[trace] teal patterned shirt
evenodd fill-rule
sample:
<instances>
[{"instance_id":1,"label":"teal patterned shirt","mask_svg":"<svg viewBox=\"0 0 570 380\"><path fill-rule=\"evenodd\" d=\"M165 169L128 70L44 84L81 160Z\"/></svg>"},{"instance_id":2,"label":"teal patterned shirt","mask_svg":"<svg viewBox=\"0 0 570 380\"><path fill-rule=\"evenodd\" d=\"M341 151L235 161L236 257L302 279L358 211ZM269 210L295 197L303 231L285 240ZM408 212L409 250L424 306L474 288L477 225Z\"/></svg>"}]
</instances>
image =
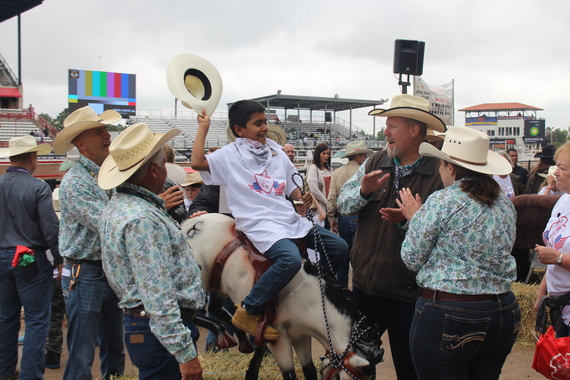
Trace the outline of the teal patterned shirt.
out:
<instances>
[{"instance_id":1,"label":"teal patterned shirt","mask_svg":"<svg viewBox=\"0 0 570 380\"><path fill-rule=\"evenodd\" d=\"M419 287L459 294L498 294L510 291L510 283L516 279L516 266L514 257L510 254L515 240L516 230L516 212L512 203L502 192L494 205L489 207L475 201L461 190L458 181L448 187L433 193L411 219L401 251L401 257L410 270L417 272L417 282Z\"/></svg>"},{"instance_id":2,"label":"teal patterned shirt","mask_svg":"<svg viewBox=\"0 0 570 380\"><path fill-rule=\"evenodd\" d=\"M85 259L92 260L101 260L101 246L98 231L102 212L105 206L109 201L109 194L98 186L97 177L100 167L84 156L80 154L78 163L71 168L64 177L61 183L59 192L61 213L59 237L60 254L64 257L77 260Z\"/></svg>"},{"instance_id":3,"label":"teal patterned shirt","mask_svg":"<svg viewBox=\"0 0 570 380\"><path fill-rule=\"evenodd\" d=\"M103 267L110 283L120 300L119 308L131 308L143 305L150 318L150 327L152 332L167 350L174 355L179 363L184 363L197 356L193 343L190 330L182 323L180 316L180 307L198 310L204 307L206 294L200 278L200 270L191 250L182 233L167 213L162 198L141 187L126 183L119 187L103 212L100 230L102 243Z\"/></svg>"}]
</instances>

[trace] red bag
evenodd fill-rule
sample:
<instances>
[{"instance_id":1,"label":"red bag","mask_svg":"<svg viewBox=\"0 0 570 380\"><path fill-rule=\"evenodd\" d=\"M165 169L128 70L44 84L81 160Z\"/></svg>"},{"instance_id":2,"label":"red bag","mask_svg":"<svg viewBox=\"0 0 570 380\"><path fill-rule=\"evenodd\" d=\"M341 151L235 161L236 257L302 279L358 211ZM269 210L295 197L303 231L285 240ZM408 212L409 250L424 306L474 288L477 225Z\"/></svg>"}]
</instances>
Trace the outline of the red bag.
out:
<instances>
[{"instance_id":1,"label":"red bag","mask_svg":"<svg viewBox=\"0 0 570 380\"><path fill-rule=\"evenodd\" d=\"M545 334L541 335L537 343L533 360L532 368L549 379L555 379L559 380L570 379L570 337L555 338L554 327L550 326Z\"/></svg>"}]
</instances>

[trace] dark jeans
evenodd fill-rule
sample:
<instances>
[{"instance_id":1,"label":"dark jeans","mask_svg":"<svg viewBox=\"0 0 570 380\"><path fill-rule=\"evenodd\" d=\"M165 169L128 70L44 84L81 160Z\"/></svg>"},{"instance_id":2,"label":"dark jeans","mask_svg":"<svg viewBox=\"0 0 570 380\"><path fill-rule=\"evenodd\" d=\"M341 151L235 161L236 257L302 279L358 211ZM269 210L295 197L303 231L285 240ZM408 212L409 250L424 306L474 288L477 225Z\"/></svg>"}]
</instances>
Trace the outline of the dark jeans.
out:
<instances>
[{"instance_id":1,"label":"dark jeans","mask_svg":"<svg viewBox=\"0 0 570 380\"><path fill-rule=\"evenodd\" d=\"M150 319L125 315L124 323L125 337L125 344L132 362L139 370L139 380L180 380L181 376L179 364L173 355L169 353L151 331L149 325ZM183 322L191 331L192 338L195 346L200 335L198 330L191 320L183 320Z\"/></svg>"},{"instance_id":2,"label":"dark jeans","mask_svg":"<svg viewBox=\"0 0 570 380\"><path fill-rule=\"evenodd\" d=\"M339 235L348 245L348 250L349 254L346 259L341 265L337 274L337 280L339 284L345 287L348 287L349 274L350 260L350 252L352 248L357 226L358 215L350 216L344 216L340 215L338 218L338 229Z\"/></svg>"},{"instance_id":3,"label":"dark jeans","mask_svg":"<svg viewBox=\"0 0 570 380\"><path fill-rule=\"evenodd\" d=\"M272 245L270 249L264 253L264 256L275 262L259 279L253 287L250 293L244 300L244 307L249 314L259 315L263 313L268 302L275 298L280 291L292 280L301 268L302 264L302 259L299 250L293 241L289 239L281 239ZM346 242L324 228L317 225L318 232L326 249L333 271L337 272L341 263L345 260L348 255L348 248ZM312 228L303 240L307 243L308 248L315 249L314 238L315 234ZM328 266L325 258L321 265ZM316 249L320 252L321 248Z\"/></svg>"},{"instance_id":4,"label":"dark jeans","mask_svg":"<svg viewBox=\"0 0 570 380\"><path fill-rule=\"evenodd\" d=\"M365 293L361 289L354 287L352 292L358 307L363 314L373 323L377 323L381 336L387 329L390 343L390 348L392 355L394 366L399 380L412 380L416 379L416 374L410 353L409 340L409 335L414 313L414 304L384 297L370 296Z\"/></svg>"},{"instance_id":5,"label":"dark jeans","mask_svg":"<svg viewBox=\"0 0 570 380\"><path fill-rule=\"evenodd\" d=\"M562 332L556 334L556 338L569 337L570 335L570 326L563 324L562 329L564 331L560 331Z\"/></svg>"},{"instance_id":6,"label":"dark jeans","mask_svg":"<svg viewBox=\"0 0 570 380\"><path fill-rule=\"evenodd\" d=\"M498 379L503 365L516 339L520 326L521 315L518 303L514 295L511 291L507 296L487 301L461 302L437 301L420 297L416 304L416 310L410 335L410 345L413 359L419 379L455 380L468 379L472 380L477 379L485 380Z\"/></svg>"},{"instance_id":7,"label":"dark jeans","mask_svg":"<svg viewBox=\"0 0 570 380\"><path fill-rule=\"evenodd\" d=\"M53 291L51 301L51 315L48 338L46 345L46 351L60 355L61 355L62 351L63 338L62 325L65 313L65 304L62 291L61 282L54 279L53 282Z\"/></svg>"},{"instance_id":8,"label":"dark jeans","mask_svg":"<svg viewBox=\"0 0 570 380\"><path fill-rule=\"evenodd\" d=\"M69 354L63 378L65 380L90 380L95 348L98 344L101 363L101 373L106 380L110 375L123 374L125 360L123 338L123 312L118 306L119 299L111 288L101 266L81 262L81 269L72 290L69 289L71 278L66 276L62 276L62 286L68 320L67 342ZM71 271L73 266L69 263L65 263L65 268Z\"/></svg>"},{"instance_id":9,"label":"dark jeans","mask_svg":"<svg viewBox=\"0 0 570 380\"><path fill-rule=\"evenodd\" d=\"M20 380L37 379L42 379L44 371L44 350L49 327L52 286L52 267L44 251L36 250L35 255L36 261L28 266L13 268L11 264L15 253L15 248L9 249L0 249L0 378L7 378L15 372L18 359L18 334L20 327L20 318L22 306L24 310L26 329L20 367L21 373Z\"/></svg>"}]
</instances>

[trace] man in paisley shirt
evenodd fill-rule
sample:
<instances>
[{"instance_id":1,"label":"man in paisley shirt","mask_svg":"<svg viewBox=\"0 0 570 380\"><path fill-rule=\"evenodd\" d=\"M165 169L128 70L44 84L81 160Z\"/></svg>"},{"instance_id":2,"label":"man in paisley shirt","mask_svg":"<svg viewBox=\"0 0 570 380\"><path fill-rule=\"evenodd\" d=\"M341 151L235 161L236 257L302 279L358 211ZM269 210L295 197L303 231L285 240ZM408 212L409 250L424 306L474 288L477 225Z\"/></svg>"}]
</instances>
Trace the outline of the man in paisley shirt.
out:
<instances>
[{"instance_id":1,"label":"man in paisley shirt","mask_svg":"<svg viewBox=\"0 0 570 380\"><path fill-rule=\"evenodd\" d=\"M397 224L406 222L396 202L399 190L404 187L412 189L413 194L419 194L423 202L433 192L444 187L438 172L439 160L419 155L419 146L426 138L427 128L444 133L446 129L444 122L430 112L430 101L419 97L405 94L393 96L389 109L374 109L368 115L386 117L386 127L383 132L386 137L387 149L373 154L362 164L358 170L344 185L337 200L338 213L345 216L358 215L358 224L350 257L353 270L353 293L361 311L384 331L388 331L393 359L398 379L413 380L416 376L410 353L408 338L419 290L416 281L416 273L407 269L400 256L401 245L405 237L405 231Z\"/></svg>"},{"instance_id":2,"label":"man in paisley shirt","mask_svg":"<svg viewBox=\"0 0 570 380\"><path fill-rule=\"evenodd\" d=\"M107 131L107 126L122 119L117 111L108 110L99 115L87 105L75 111L64 120L64 127L54 141L54 153L64 154L76 146L80 154L78 162L68 172L62 180L59 192L61 213L59 241L61 254L67 259L61 280L68 321L67 343L69 354L63 380L88 380L92 378L91 371L96 346L99 345L102 374L106 380L111 376L124 374L124 350L122 320L124 315L117 304L119 300L111 288L103 271L101 257L101 245L98 229L103 208L109 201L111 193L103 190L97 185L97 178L101 165L109 153L110 135Z\"/></svg>"},{"instance_id":3,"label":"man in paisley shirt","mask_svg":"<svg viewBox=\"0 0 570 380\"><path fill-rule=\"evenodd\" d=\"M175 128L165 134L152 132L146 124L133 124L120 134L110 146L110 154L101 167L99 185L104 189L118 188L103 212L100 228L102 243L103 265L112 287L120 298L119 306L125 309L125 341L131 360L139 369L139 379L162 379L166 380L201 379L202 370L195 346L199 333L192 321L195 310L203 308L205 303L205 290L201 282L199 267L184 236L167 212L164 201L157 195L162 192L167 173L162 145L181 132Z\"/></svg>"}]
</instances>

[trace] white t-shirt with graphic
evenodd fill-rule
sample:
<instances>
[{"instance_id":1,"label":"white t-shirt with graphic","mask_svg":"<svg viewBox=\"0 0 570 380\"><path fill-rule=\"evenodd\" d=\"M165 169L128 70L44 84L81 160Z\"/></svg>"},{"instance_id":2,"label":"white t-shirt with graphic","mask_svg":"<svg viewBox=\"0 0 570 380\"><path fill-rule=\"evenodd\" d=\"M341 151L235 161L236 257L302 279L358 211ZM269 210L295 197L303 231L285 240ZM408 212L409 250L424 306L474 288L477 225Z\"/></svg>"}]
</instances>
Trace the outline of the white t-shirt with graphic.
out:
<instances>
[{"instance_id":1,"label":"white t-shirt with graphic","mask_svg":"<svg viewBox=\"0 0 570 380\"><path fill-rule=\"evenodd\" d=\"M546 246L551 247L564 254L564 261L570 260L570 227L570 194L564 194L555 205L550 218L543 233L543 240ZM547 280L547 292L555 297L570 292L570 271L567 270L555 264L547 265L546 282ZM563 313L563 318L566 324L570 324L570 306L565 306Z\"/></svg>"},{"instance_id":2,"label":"white t-shirt with graphic","mask_svg":"<svg viewBox=\"0 0 570 380\"><path fill-rule=\"evenodd\" d=\"M228 206L236 221L237 229L244 232L258 250L262 253L266 251L276 242L284 238L301 238L307 235L311 227L311 223L297 214L292 204L284 197L290 195L296 186L292 179L293 174L298 173L296 169L278 144L268 139L267 143L275 154L269 156L267 164L262 173L255 173L244 163L251 158L242 156L252 154L246 150L239 149L235 142L225 146L206 157L210 168L209 172L199 172L205 184L225 186ZM300 185L300 177L296 176L296 180Z\"/></svg>"},{"instance_id":3,"label":"white t-shirt with graphic","mask_svg":"<svg viewBox=\"0 0 570 380\"><path fill-rule=\"evenodd\" d=\"M513 198L515 195L513 184L509 175L506 176L506 178L501 178L501 177L497 175L493 175L493 179L498 183L502 191L506 194L509 199Z\"/></svg>"}]
</instances>

